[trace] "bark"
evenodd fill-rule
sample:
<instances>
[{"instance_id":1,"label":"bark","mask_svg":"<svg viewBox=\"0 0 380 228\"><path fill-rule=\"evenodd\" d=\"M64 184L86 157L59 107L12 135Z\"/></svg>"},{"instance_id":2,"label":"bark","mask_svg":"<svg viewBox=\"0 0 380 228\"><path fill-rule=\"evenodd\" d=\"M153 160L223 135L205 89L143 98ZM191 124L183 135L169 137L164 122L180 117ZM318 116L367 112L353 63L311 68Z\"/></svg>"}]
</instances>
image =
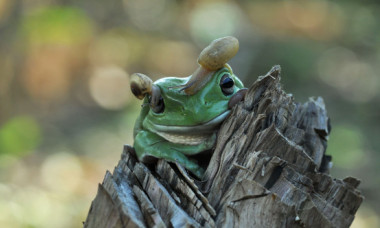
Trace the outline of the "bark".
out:
<instances>
[{"instance_id":1,"label":"bark","mask_svg":"<svg viewBox=\"0 0 380 228\"><path fill-rule=\"evenodd\" d=\"M244 100L234 107L230 116L222 125L218 135L218 139L203 180L196 180L179 165L160 160L155 165L145 165L137 160L132 147L126 145L119 162L112 174L107 172L89 211L84 227L349 227L363 199L362 195L357 189L360 181L352 177L341 180L333 178L328 174L331 163L331 156L325 155L330 128L330 124L322 97L312 98L304 104L296 103L291 95L284 92L280 84L280 66L275 66L265 76L261 76L248 90Z\"/></svg>"}]
</instances>

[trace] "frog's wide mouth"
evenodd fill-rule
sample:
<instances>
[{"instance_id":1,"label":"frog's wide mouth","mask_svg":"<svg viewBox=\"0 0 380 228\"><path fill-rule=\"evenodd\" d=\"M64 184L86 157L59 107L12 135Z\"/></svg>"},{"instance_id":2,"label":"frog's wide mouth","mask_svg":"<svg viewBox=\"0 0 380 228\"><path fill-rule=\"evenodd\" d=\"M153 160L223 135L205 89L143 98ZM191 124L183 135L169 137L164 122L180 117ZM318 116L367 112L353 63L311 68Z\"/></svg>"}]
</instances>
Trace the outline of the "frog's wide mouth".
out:
<instances>
[{"instance_id":1,"label":"frog's wide mouth","mask_svg":"<svg viewBox=\"0 0 380 228\"><path fill-rule=\"evenodd\" d=\"M229 114L231 110L228 110L210 120L202 124L186 126L182 125L163 125L155 124L149 121L148 124L151 130L157 134L170 142L174 143L190 145L197 145L203 142L209 138L216 129L226 118Z\"/></svg>"},{"instance_id":2,"label":"frog's wide mouth","mask_svg":"<svg viewBox=\"0 0 380 228\"><path fill-rule=\"evenodd\" d=\"M204 123L196 125L163 125L155 124L149 121L149 124L155 131L160 132L189 135L198 134L212 133L225 119L229 114L231 110L228 110L210 120Z\"/></svg>"}]
</instances>

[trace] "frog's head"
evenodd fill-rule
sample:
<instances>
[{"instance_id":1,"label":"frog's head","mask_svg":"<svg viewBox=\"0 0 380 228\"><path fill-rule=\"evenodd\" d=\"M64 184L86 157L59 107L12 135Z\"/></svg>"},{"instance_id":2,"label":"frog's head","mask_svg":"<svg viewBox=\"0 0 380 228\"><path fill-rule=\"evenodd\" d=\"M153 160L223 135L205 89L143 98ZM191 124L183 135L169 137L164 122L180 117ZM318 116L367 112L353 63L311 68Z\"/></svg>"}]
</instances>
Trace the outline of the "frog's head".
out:
<instances>
[{"instance_id":1,"label":"frog's head","mask_svg":"<svg viewBox=\"0 0 380 228\"><path fill-rule=\"evenodd\" d=\"M198 134L200 135L214 131L219 124L229 115L229 102L238 92L243 86L242 82L234 75L231 68L227 63L237 52L239 44L236 38L232 37L225 37L214 41L202 51L198 59L199 67L192 75L186 78L169 77L160 79L153 83L149 77L142 74L133 74L131 77L131 89L133 93L137 98L141 99L145 98L143 106L149 106L150 108L143 120L143 126L148 129L161 135L169 134L174 135Z\"/></svg>"}]
</instances>

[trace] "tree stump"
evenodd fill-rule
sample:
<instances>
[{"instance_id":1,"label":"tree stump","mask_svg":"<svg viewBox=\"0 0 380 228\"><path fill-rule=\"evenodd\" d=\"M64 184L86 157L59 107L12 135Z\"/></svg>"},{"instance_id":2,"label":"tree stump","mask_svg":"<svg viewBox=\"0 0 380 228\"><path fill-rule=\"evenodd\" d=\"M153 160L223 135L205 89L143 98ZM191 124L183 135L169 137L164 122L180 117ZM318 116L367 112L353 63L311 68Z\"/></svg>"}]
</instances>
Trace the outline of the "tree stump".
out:
<instances>
[{"instance_id":1,"label":"tree stump","mask_svg":"<svg viewBox=\"0 0 380 228\"><path fill-rule=\"evenodd\" d=\"M231 114L222 125L218 134L218 139L210 160L204 177L201 181L195 179L180 166L160 160L155 165L146 165L138 161L131 146L126 145L120 160L113 173L107 172L89 211L84 227L349 227L363 199L362 195L357 189L360 181L350 176L342 180L334 179L328 174L331 162L331 156L325 155L330 128L330 124L322 97L312 98L304 104L294 102L293 97L282 90L280 83L280 66L275 66L264 76L260 76L256 82L249 88L244 100L233 108Z\"/></svg>"}]
</instances>

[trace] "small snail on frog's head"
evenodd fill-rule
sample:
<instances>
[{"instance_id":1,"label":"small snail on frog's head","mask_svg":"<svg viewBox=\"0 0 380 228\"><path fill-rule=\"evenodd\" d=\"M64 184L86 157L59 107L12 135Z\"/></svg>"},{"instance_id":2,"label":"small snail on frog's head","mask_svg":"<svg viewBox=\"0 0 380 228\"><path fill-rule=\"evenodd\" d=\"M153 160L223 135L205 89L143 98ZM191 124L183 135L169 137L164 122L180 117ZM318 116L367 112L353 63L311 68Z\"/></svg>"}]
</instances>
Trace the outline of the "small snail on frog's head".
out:
<instances>
[{"instance_id":1,"label":"small snail on frog's head","mask_svg":"<svg viewBox=\"0 0 380 228\"><path fill-rule=\"evenodd\" d=\"M244 95L243 83L233 74L231 67L226 63L237 53L239 46L238 40L233 37L224 37L214 41L202 51L198 59L199 66L192 75L186 78L169 77L160 79L153 83L149 77L143 74L136 73L131 76L131 92L139 99L144 99L141 112L135 124L134 133L135 140L134 147L139 161L147 162L153 158L159 158L178 163L200 178L204 174L204 169L200 167L196 161L187 157L211 149L216 142L216 132L223 121L228 115L232 106L241 100Z\"/></svg>"}]
</instances>

